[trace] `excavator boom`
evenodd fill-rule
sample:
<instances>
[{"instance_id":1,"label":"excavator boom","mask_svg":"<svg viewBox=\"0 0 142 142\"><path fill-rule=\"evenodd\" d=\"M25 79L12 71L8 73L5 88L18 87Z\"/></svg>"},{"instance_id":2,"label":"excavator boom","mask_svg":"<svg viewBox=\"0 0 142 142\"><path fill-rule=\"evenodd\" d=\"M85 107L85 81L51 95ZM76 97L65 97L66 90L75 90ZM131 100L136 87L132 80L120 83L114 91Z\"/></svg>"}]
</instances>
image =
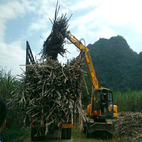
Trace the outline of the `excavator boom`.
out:
<instances>
[{"instance_id":1,"label":"excavator boom","mask_svg":"<svg viewBox=\"0 0 142 142\"><path fill-rule=\"evenodd\" d=\"M99 88L99 86L95 71L93 65L91 57L89 54L89 49L82 44L81 41L79 41L76 37L72 35L70 31L68 31L67 34L67 36L66 36L68 40L72 43L79 49L82 51L84 56L85 60L89 73L90 77L91 77L91 81L93 86L93 93L94 91L94 90Z\"/></svg>"}]
</instances>

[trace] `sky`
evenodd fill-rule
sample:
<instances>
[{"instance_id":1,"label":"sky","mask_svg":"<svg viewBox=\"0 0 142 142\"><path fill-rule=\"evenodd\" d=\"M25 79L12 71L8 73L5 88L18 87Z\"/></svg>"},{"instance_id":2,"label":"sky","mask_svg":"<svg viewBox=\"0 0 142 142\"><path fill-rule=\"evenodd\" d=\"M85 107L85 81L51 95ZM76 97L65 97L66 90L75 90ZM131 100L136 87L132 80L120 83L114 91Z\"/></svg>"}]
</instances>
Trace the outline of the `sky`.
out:
<instances>
[{"instance_id":1,"label":"sky","mask_svg":"<svg viewBox=\"0 0 142 142\"><path fill-rule=\"evenodd\" d=\"M80 40L82 37L85 41L84 45L93 44L101 38L105 38L109 39L110 37L120 35L124 37L129 45L131 49L139 54L142 50L142 17L141 19L142 7L141 9L142 1L140 0L59 0L60 10L59 15L67 13L68 18L72 14L73 14L69 22L69 26L68 30L75 36ZM29 41L30 46L34 55L35 59L39 59L38 54L42 49L43 44L46 39L49 35L52 28L52 24L49 19L54 19L54 14L57 0L0 0L0 69L2 68L7 71L11 71L12 75L16 76L21 74L25 68L26 46L26 41ZM67 59L71 59L79 54L79 52L75 46L66 44L65 47L68 51L63 59L60 55L58 58L60 62L65 63Z\"/></svg>"}]
</instances>

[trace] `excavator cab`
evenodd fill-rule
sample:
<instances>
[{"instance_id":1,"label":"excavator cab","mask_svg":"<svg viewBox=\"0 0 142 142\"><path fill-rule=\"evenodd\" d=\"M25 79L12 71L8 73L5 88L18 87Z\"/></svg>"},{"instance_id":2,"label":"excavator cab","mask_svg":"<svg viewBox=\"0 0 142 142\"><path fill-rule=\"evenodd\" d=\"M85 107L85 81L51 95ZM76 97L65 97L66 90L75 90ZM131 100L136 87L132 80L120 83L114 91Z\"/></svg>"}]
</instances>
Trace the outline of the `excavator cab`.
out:
<instances>
[{"instance_id":1,"label":"excavator cab","mask_svg":"<svg viewBox=\"0 0 142 142\"><path fill-rule=\"evenodd\" d=\"M113 120L115 118L117 118L117 106L113 104L113 94L110 89L104 88L98 88L100 89L96 89L92 95L91 99L91 103L87 106L87 112L88 116L86 120L83 125L84 130L86 133L87 137L91 136L91 135L96 133L97 135L97 132L101 132L105 134L106 134L107 137L112 138L113 133L114 129Z\"/></svg>"},{"instance_id":2,"label":"excavator cab","mask_svg":"<svg viewBox=\"0 0 142 142\"><path fill-rule=\"evenodd\" d=\"M99 88L101 89L97 89L94 91L92 105L92 117L95 119L112 119L117 117L117 106L113 104L113 94L109 89L105 88Z\"/></svg>"}]
</instances>

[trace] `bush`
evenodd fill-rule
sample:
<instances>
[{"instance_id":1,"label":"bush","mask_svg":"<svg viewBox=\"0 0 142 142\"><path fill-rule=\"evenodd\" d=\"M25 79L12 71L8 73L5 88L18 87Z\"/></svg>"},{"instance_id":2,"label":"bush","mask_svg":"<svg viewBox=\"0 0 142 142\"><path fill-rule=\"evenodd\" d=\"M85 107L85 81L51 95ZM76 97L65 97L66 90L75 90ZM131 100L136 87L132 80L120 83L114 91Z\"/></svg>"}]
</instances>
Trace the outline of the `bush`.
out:
<instances>
[{"instance_id":1,"label":"bush","mask_svg":"<svg viewBox=\"0 0 142 142\"><path fill-rule=\"evenodd\" d=\"M7 74L6 71L3 69L1 69L0 72L0 97L3 98L4 101L6 101L12 97L11 95L12 91L14 91L19 84L17 80L16 82L15 76L14 78L11 74L11 72L10 70Z\"/></svg>"},{"instance_id":2,"label":"bush","mask_svg":"<svg viewBox=\"0 0 142 142\"><path fill-rule=\"evenodd\" d=\"M21 116L21 112L19 112L20 108L19 108L18 104L14 104L13 106L15 107L11 108L10 102L13 103L12 101L13 101L12 97L17 93L19 93L19 91L21 87L20 82L16 80L16 78L11 75L11 71L10 70L7 74L6 71L3 69L1 69L0 72L0 97L4 100L7 105L8 110L7 119L7 126L8 128L12 126L10 125L13 124L13 123L19 125L21 120L20 119L22 115ZM23 94L18 94L20 95L21 95Z\"/></svg>"}]
</instances>

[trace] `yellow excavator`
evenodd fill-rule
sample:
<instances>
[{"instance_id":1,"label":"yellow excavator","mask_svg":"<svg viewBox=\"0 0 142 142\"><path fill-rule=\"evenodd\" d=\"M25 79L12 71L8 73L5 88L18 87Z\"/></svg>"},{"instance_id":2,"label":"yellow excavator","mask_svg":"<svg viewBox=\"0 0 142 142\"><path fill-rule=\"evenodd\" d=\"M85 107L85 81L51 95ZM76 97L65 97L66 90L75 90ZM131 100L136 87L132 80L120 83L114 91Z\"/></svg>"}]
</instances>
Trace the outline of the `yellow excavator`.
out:
<instances>
[{"instance_id":1,"label":"yellow excavator","mask_svg":"<svg viewBox=\"0 0 142 142\"><path fill-rule=\"evenodd\" d=\"M114 126L113 123L113 119L117 118L117 106L113 104L113 94L111 90L103 87L99 88L99 84L96 75L93 65L91 57L89 54L89 49L85 46L83 45L81 41L79 41L76 37L72 35L70 31L68 31L66 35L66 38L78 48L83 53L88 70L89 74L91 78L92 86L91 102L90 103L87 107L87 116L85 121L84 122L84 132L86 132L87 137L89 137L96 133L101 132L105 133L105 136L108 138L112 138Z\"/></svg>"}]
</instances>

